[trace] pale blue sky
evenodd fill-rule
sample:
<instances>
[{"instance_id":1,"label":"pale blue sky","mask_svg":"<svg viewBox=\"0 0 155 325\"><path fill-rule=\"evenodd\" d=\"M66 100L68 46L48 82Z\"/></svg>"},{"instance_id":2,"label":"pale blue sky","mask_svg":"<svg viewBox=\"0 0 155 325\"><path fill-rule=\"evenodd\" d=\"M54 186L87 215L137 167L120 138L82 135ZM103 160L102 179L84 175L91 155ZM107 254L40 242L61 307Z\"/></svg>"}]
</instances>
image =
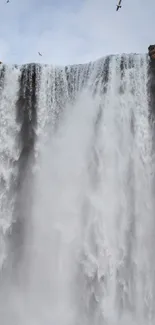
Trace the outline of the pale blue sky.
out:
<instances>
[{"instance_id":1,"label":"pale blue sky","mask_svg":"<svg viewBox=\"0 0 155 325\"><path fill-rule=\"evenodd\" d=\"M34 62L58 64L81 63L96 59L105 55L113 53L132 52L147 52L147 48L150 43L155 43L154 21L155 13L155 0L122 0L122 9L116 13L116 6L117 0L10 0L10 4L6 4L5 0L0 0L0 60L9 63L21 63ZM43 57L38 57L38 50L42 53Z\"/></svg>"}]
</instances>

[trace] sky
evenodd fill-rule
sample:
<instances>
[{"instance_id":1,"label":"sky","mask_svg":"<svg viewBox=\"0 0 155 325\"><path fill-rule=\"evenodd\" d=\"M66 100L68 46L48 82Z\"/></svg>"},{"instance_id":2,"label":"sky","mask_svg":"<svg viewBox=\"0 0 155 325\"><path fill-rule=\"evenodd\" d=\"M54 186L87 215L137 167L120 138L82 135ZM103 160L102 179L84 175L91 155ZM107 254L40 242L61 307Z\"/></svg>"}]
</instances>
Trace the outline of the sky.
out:
<instances>
[{"instance_id":1,"label":"sky","mask_svg":"<svg viewBox=\"0 0 155 325\"><path fill-rule=\"evenodd\" d=\"M155 0L122 0L122 8L116 13L116 8L117 0L12 0L8 3L4 0L0 0L0 60L6 63L15 63L20 64L32 62L45 63L56 65L60 65L89 62L109 54L126 53L146 53L149 45L155 43L154 26ZM42 52L42 57L38 56L38 51Z\"/></svg>"}]
</instances>

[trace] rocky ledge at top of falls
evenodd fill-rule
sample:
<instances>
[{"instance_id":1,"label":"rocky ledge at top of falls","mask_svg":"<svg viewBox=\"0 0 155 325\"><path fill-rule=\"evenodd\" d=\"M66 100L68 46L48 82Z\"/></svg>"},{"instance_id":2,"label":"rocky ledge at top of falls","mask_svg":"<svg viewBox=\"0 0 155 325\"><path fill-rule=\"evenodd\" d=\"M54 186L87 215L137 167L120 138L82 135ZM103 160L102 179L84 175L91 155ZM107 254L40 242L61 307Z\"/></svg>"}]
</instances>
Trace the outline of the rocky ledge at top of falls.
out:
<instances>
[{"instance_id":1,"label":"rocky ledge at top of falls","mask_svg":"<svg viewBox=\"0 0 155 325\"><path fill-rule=\"evenodd\" d=\"M31 63L21 64L23 65L11 64L13 65L2 63L0 66L0 88L2 84L6 70L11 69L16 69L21 72L21 80L28 81L30 75L31 77L31 86L35 86L36 80L39 81L41 73L43 69L48 69L53 71L55 75L55 79L58 79L62 73L62 78L66 78L67 82L69 82L70 88L72 88L71 84L77 82L82 75L83 79L82 86L87 84L86 82L90 77L93 71L95 71L95 79L99 76L104 81L108 82L108 75L110 67L110 64L114 58L118 66L122 76L124 70L134 68L138 57L141 59L141 65L143 65L144 61L147 62L148 68L148 76L150 73L150 69L155 75L155 60L151 60L148 54L139 54L135 53L127 54L122 54L114 55L108 55L99 59L95 61L91 61L87 63L79 64L66 65L62 66L49 64Z\"/></svg>"},{"instance_id":2,"label":"rocky ledge at top of falls","mask_svg":"<svg viewBox=\"0 0 155 325\"><path fill-rule=\"evenodd\" d=\"M23 111L27 108L31 106L31 113L35 111L37 93L39 92L40 85L42 82L42 87L50 89L51 87L52 91L50 96L51 103L56 102L58 109L65 105L66 101L75 99L78 92L81 92L84 88L89 87L94 95L95 94L99 85L101 85L100 90L102 94L106 92L108 82L111 76L112 71L116 69L118 71L120 80L124 78L125 72L129 69L135 69L136 73L134 77L135 79L139 69L145 65L148 76L148 94L150 94L150 104L153 109L151 110L155 112L155 60L151 60L148 54L142 54L130 53L132 54L109 55L94 61L83 64L78 64L62 66L56 66L47 64L33 63L29 63L21 65L13 64L15 65L10 65L0 64L0 97L7 81L15 76L17 71L19 87L19 94L18 103L25 107ZM14 69L13 76L9 76L12 69L13 71ZM120 91L123 91L120 86Z\"/></svg>"},{"instance_id":3,"label":"rocky ledge at top of falls","mask_svg":"<svg viewBox=\"0 0 155 325\"><path fill-rule=\"evenodd\" d=\"M46 97L51 104L56 103L57 109L56 111L61 111L67 102L74 100L79 92L88 87L94 95L97 91L98 87L100 88L99 93L106 94L108 83L111 77L112 71L116 70L119 75L120 82L124 77L128 69L134 70L133 78L137 78L139 72L144 66L148 76L148 91L151 110L155 112L155 60L151 60L148 54L142 54L130 53L132 54L109 55L94 61L83 64L78 64L62 66L55 66L47 64L31 63L20 65L10 65L0 64L0 101L1 99L1 94L6 84L10 78L14 84L13 79L17 77L19 86L18 89L18 99L17 103L20 108L19 110L21 113L21 106L23 107L22 112L27 112L27 116L26 120L31 120L31 118L36 121L37 97L40 89L51 89L50 95ZM120 93L124 93L121 84L119 88ZM10 74L12 70L13 74ZM20 118L22 119L20 112Z\"/></svg>"},{"instance_id":4,"label":"rocky ledge at top of falls","mask_svg":"<svg viewBox=\"0 0 155 325\"><path fill-rule=\"evenodd\" d=\"M117 67L120 71L122 78L124 73L124 70L131 69L135 67L137 60L140 60L140 65L143 65L144 61L145 61L148 67L148 79L151 80L151 83L155 84L155 60L151 60L148 54L136 54L138 53L124 54L125 53L118 55L108 55L99 59L95 61L91 61L87 63L59 66L55 66L51 64L29 63L24 64L20 65L15 64L11 65L3 63L0 66L0 88L2 87L5 74L5 71L9 69L20 71L20 83L23 82L31 85L31 88L36 87L41 77L43 69L49 70L47 73L52 75L52 79L55 80L55 84L57 85L57 81L59 78L59 87L61 83L61 80L65 78L71 93L75 90L75 83L77 84L81 79L79 92L85 86L87 86L88 82L93 73L93 80L96 84L96 79L100 79L102 84L107 83L109 79L109 75L110 65L113 59L117 63ZM92 77L90 82L92 84Z\"/></svg>"},{"instance_id":5,"label":"rocky ledge at top of falls","mask_svg":"<svg viewBox=\"0 0 155 325\"><path fill-rule=\"evenodd\" d=\"M147 54L136 54L138 53L124 54L113 55L108 55L99 59L95 61L91 61L87 63L59 66L55 66L51 64L29 63L24 64L20 65L15 64L11 65L3 64L3 62L0 66L0 89L4 88L3 87L3 82L6 70L15 69L19 72L20 83L21 87L24 83L30 85L31 89L37 85L42 75L42 71L46 69L47 74L51 75L54 82L56 86L63 87L63 83L62 79L65 79L70 93L69 95L74 92L79 82L80 86L76 90L81 91L84 87L88 85L88 81L93 74L93 78L89 83L93 83L98 84L97 78L103 84L107 83L109 79L110 64L114 59L119 70L122 78L124 74L124 70L133 69L139 59L140 66L144 64L144 60L148 68L148 80L151 87L151 92L155 93L155 60L153 60L149 57L149 53Z\"/></svg>"},{"instance_id":6,"label":"rocky ledge at top of falls","mask_svg":"<svg viewBox=\"0 0 155 325\"><path fill-rule=\"evenodd\" d=\"M33 66L36 66L38 69L44 67L48 67L52 66L52 67L60 70L64 70L68 71L71 69L75 69L81 67L81 68L91 65L89 64L93 65L100 64L103 60L105 61L109 61L114 57L120 60L121 57L121 64L123 69L123 62L126 62L128 59L128 68L132 68L134 65L134 61L136 56L141 56L148 58L148 62L152 65L151 66L155 64L154 61L155 60L149 60L149 55L147 54L132 53L128 54L124 53L122 54L114 54L108 55L93 61L90 61L86 63L81 63L69 65L61 65L46 64L34 62L27 63L20 65L16 64L12 64L12 65L14 68L24 70L22 69L27 69ZM10 66L10 64L8 65L2 62L1 63L1 67L3 67Z\"/></svg>"}]
</instances>

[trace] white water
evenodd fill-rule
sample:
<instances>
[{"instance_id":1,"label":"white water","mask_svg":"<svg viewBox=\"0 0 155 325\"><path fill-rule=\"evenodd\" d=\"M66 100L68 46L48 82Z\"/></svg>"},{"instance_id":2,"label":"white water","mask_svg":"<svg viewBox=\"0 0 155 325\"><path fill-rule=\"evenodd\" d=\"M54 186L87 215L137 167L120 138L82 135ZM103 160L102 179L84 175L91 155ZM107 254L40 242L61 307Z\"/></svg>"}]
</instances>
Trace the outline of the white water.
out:
<instances>
[{"instance_id":1,"label":"white water","mask_svg":"<svg viewBox=\"0 0 155 325\"><path fill-rule=\"evenodd\" d=\"M99 62L94 65L90 66L88 84L90 88L79 94L75 103L66 105L69 97L65 76L62 71L64 105L58 129L54 133L55 117L60 115L56 101L60 95L54 93L55 75L54 70L45 67L42 72L41 87L38 96L38 137L35 150L40 152L37 163L39 168L36 177L32 218L32 227L26 242L29 246L27 263L28 275L25 283L8 287L5 298L7 316L0 317L5 325L99 325L103 324L114 325L141 325L154 324L154 255L153 251L154 239L154 212L152 188L151 132L148 120L147 85L147 63L144 58L135 55L133 68L124 70L124 75L121 79L120 58L113 57L110 62L110 75L106 94L101 94L102 78L101 68L104 62ZM79 68L79 82L77 77L75 86L80 89L85 72ZM99 81L96 96L92 98L92 91L97 77ZM102 114L97 124L97 116L102 110ZM129 64L129 59L125 58L127 69ZM50 100L51 92L53 102L50 108Z\"/></svg>"},{"instance_id":2,"label":"white water","mask_svg":"<svg viewBox=\"0 0 155 325\"><path fill-rule=\"evenodd\" d=\"M19 87L18 81L19 71L10 67L7 67L4 79L4 83L2 88L0 90L0 269L3 264L7 254L6 249L6 245L4 237L6 232L10 226L12 220L12 216L15 198L15 193L11 187L13 179L16 179L17 171L14 167L13 163L18 160L19 152L18 146L16 146L15 139L18 136L19 128L16 123L16 109L15 105L17 98Z\"/></svg>"}]
</instances>

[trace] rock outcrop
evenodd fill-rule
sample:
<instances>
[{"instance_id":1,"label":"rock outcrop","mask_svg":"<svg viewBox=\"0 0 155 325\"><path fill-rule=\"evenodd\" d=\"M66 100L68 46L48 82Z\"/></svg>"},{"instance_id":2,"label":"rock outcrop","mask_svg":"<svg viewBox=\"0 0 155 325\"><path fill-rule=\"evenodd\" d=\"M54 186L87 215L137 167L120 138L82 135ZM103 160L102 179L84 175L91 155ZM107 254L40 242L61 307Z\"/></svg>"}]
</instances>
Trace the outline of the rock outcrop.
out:
<instances>
[{"instance_id":1,"label":"rock outcrop","mask_svg":"<svg viewBox=\"0 0 155 325\"><path fill-rule=\"evenodd\" d=\"M155 45L150 45L148 48L148 53L151 59L151 60L155 60Z\"/></svg>"}]
</instances>

